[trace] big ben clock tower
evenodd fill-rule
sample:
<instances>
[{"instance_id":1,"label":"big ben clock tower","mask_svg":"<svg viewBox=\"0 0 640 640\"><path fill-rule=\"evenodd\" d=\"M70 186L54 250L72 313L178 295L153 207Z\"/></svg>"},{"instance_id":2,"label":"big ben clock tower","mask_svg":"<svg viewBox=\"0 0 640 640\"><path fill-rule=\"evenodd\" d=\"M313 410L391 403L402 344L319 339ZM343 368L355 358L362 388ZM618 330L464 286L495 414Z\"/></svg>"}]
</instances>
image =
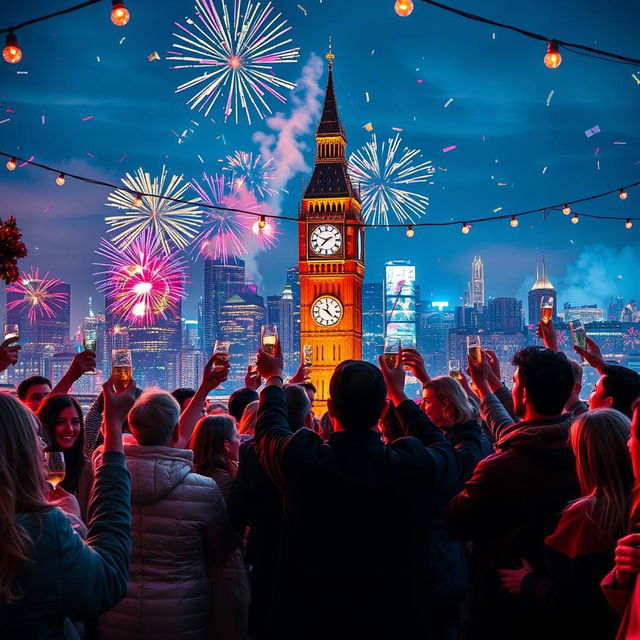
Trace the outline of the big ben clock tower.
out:
<instances>
[{"instance_id":1,"label":"big ben clock tower","mask_svg":"<svg viewBox=\"0 0 640 640\"><path fill-rule=\"evenodd\" d=\"M316 131L317 146L314 170L303 197L299 213L300 332L302 353L305 345L311 346L313 351L312 380L317 388L316 405L319 410L325 410L330 379L337 364L346 359L361 359L362 347L362 286L364 274L364 231L360 202L348 176L346 154L346 136L338 115L332 76L333 55L330 48L328 55L328 78L322 115Z\"/></svg>"}]
</instances>

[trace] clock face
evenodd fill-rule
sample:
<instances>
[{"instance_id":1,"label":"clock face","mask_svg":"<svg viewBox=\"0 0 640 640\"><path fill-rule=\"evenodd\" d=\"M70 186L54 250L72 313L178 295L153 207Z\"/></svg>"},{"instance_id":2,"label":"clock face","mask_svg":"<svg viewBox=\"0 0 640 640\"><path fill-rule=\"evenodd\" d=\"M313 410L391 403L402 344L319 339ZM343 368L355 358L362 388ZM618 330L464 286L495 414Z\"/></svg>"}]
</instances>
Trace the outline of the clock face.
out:
<instances>
[{"instance_id":1,"label":"clock face","mask_svg":"<svg viewBox=\"0 0 640 640\"><path fill-rule=\"evenodd\" d=\"M312 315L316 323L321 326L328 327L332 326L338 323L342 316L342 305L336 298L329 296L322 296L315 301L312 307Z\"/></svg>"},{"instance_id":2,"label":"clock face","mask_svg":"<svg viewBox=\"0 0 640 640\"><path fill-rule=\"evenodd\" d=\"M323 224L316 227L312 232L310 241L311 247L314 253L325 256L332 255L338 252L342 245L342 235L340 231L336 226L329 224Z\"/></svg>"}]
</instances>

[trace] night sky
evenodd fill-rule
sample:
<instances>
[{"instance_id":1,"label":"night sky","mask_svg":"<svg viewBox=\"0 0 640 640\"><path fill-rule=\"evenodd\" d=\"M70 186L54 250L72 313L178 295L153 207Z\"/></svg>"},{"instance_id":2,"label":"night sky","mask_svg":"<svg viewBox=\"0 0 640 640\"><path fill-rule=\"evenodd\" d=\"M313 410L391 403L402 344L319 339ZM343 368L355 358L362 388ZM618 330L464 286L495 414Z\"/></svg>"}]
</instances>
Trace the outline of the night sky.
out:
<instances>
[{"instance_id":1,"label":"night sky","mask_svg":"<svg viewBox=\"0 0 640 640\"><path fill-rule=\"evenodd\" d=\"M640 179L640 84L640 69L563 52L561 68L551 71L542 64L546 44L455 16L416 0L414 13L406 19L395 16L392 0L301 0L282 0L274 2L293 27L289 33L302 52L297 64L278 65L277 73L292 81L316 76L332 35L335 55L334 78L340 113L351 152L371 138L362 125L372 121L380 142L401 128L404 144L419 149L437 168L433 185L417 186L430 200L428 219L438 221L486 216L502 206L498 215L549 205L616 188ZM184 104L191 93L173 93L193 72L174 70L165 58L173 43L174 22L195 14L192 0L130 0L131 22L121 29L111 24L107 2L18 31L23 58L18 66L0 62L0 121L0 149L69 171L116 183L139 166L157 176L163 167L188 179L220 168L219 160L237 150L259 152L262 134L276 134L274 122L223 123L222 104L216 104L208 119ZM516 230L505 221L478 224L464 237L458 227L416 230L415 238L406 238L403 230L370 230L367 235L367 282L382 278L384 260L409 259L415 263L424 298L456 302L464 290L474 254L483 256L487 296L523 296L534 280L536 259L544 256L560 302L605 304L611 295L639 298L640 221L629 231L621 223L583 220L576 226L557 211L544 220L540 213L523 219ZM77 323L86 311L86 298L94 294L97 310L103 305L94 288L95 250L105 230L104 216L115 212L104 205L109 190L69 181L62 188L55 185L54 175L27 166L12 173L0 169L0 217L16 215L30 252L21 268L36 267L72 284L72 323ZM456 7L549 35L639 58L640 3L624 0L558 0L552 3L455 0ZM266 295L282 291L286 269L297 260L296 224L285 221L278 246L251 261L252 275ZM312 123L297 139L308 166L313 160L315 124L311 88L297 90L297 101L268 103L287 120L297 107L297 117ZM71 5L73 0L3 2L2 27ZM640 189L634 189L625 203L613 196L579 207L577 211L619 216L640 215ZM279 205L282 215L296 215L302 180L311 172L294 166ZM202 263L191 264L184 316L193 318L201 291ZM588 139L584 131L598 125L602 132ZM147 56L155 50L163 59L149 62ZM192 128L180 144L175 135ZM326 65L318 82L324 91Z\"/></svg>"}]
</instances>

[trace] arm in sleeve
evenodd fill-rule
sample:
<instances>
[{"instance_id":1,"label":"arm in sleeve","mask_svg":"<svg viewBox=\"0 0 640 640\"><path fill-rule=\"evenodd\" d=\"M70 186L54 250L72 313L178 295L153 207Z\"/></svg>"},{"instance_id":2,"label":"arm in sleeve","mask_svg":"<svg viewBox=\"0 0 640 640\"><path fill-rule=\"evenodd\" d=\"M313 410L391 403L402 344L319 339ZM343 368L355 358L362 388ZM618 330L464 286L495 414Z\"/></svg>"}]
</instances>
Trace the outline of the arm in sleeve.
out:
<instances>
[{"instance_id":1,"label":"arm in sleeve","mask_svg":"<svg viewBox=\"0 0 640 640\"><path fill-rule=\"evenodd\" d=\"M72 618L84 619L97 616L115 606L127 594L128 569L131 550L130 529L131 522L130 507L130 477L124 465L124 456L117 452L106 452L101 465L97 470L89 508L88 540L86 545L70 528L62 515L58 529L60 573L62 582L61 605L65 614Z\"/></svg>"},{"instance_id":2,"label":"arm in sleeve","mask_svg":"<svg viewBox=\"0 0 640 640\"><path fill-rule=\"evenodd\" d=\"M91 459L95 449L102 423L103 401L102 393L94 401L86 415L84 423L84 454L86 459Z\"/></svg>"},{"instance_id":3,"label":"arm in sleeve","mask_svg":"<svg viewBox=\"0 0 640 640\"><path fill-rule=\"evenodd\" d=\"M518 417L515 415L514 410L513 400L511 390L503 384L494 391L494 394L502 404L505 409L509 414L514 422L518 420Z\"/></svg>"},{"instance_id":4,"label":"arm in sleeve","mask_svg":"<svg viewBox=\"0 0 640 640\"><path fill-rule=\"evenodd\" d=\"M251 522L253 508L252 507L252 496L251 487L249 479L251 459L249 457L248 443L241 445L239 453L238 470L232 484L230 492L227 499L227 508L230 518L231 524L235 531L243 531Z\"/></svg>"},{"instance_id":5,"label":"arm in sleeve","mask_svg":"<svg viewBox=\"0 0 640 640\"><path fill-rule=\"evenodd\" d=\"M628 587L622 587L616 582L615 575L615 567L605 576L600 585L607 600L612 609L620 616L624 615L632 596L635 587L635 583L631 583Z\"/></svg>"},{"instance_id":6,"label":"arm in sleeve","mask_svg":"<svg viewBox=\"0 0 640 640\"><path fill-rule=\"evenodd\" d=\"M481 408L482 416L486 422L491 433L496 441L500 439L501 433L505 428L513 424L514 421L500 400L493 394L488 394L481 400Z\"/></svg>"},{"instance_id":7,"label":"arm in sleeve","mask_svg":"<svg viewBox=\"0 0 640 640\"><path fill-rule=\"evenodd\" d=\"M206 531L206 543L207 549L212 556L223 556L228 554L235 549L239 541L232 528L224 499L220 490L216 484L213 488L212 503L212 517Z\"/></svg>"}]
</instances>

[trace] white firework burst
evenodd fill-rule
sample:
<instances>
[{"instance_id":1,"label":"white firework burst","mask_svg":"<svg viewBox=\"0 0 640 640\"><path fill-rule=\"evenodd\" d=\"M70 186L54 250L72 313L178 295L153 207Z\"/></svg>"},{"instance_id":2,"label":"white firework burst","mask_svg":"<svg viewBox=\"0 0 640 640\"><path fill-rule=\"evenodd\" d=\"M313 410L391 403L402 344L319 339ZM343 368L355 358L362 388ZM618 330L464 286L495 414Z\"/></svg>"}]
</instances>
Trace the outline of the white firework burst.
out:
<instances>
[{"instance_id":1,"label":"white firework burst","mask_svg":"<svg viewBox=\"0 0 640 640\"><path fill-rule=\"evenodd\" d=\"M226 155L226 163L222 170L230 173L229 186L235 192L244 188L255 196L261 198L274 195L276 191L271 187L272 174L275 169L274 160L270 158L263 162L261 155L248 152L236 151L233 156Z\"/></svg>"}]
</instances>

